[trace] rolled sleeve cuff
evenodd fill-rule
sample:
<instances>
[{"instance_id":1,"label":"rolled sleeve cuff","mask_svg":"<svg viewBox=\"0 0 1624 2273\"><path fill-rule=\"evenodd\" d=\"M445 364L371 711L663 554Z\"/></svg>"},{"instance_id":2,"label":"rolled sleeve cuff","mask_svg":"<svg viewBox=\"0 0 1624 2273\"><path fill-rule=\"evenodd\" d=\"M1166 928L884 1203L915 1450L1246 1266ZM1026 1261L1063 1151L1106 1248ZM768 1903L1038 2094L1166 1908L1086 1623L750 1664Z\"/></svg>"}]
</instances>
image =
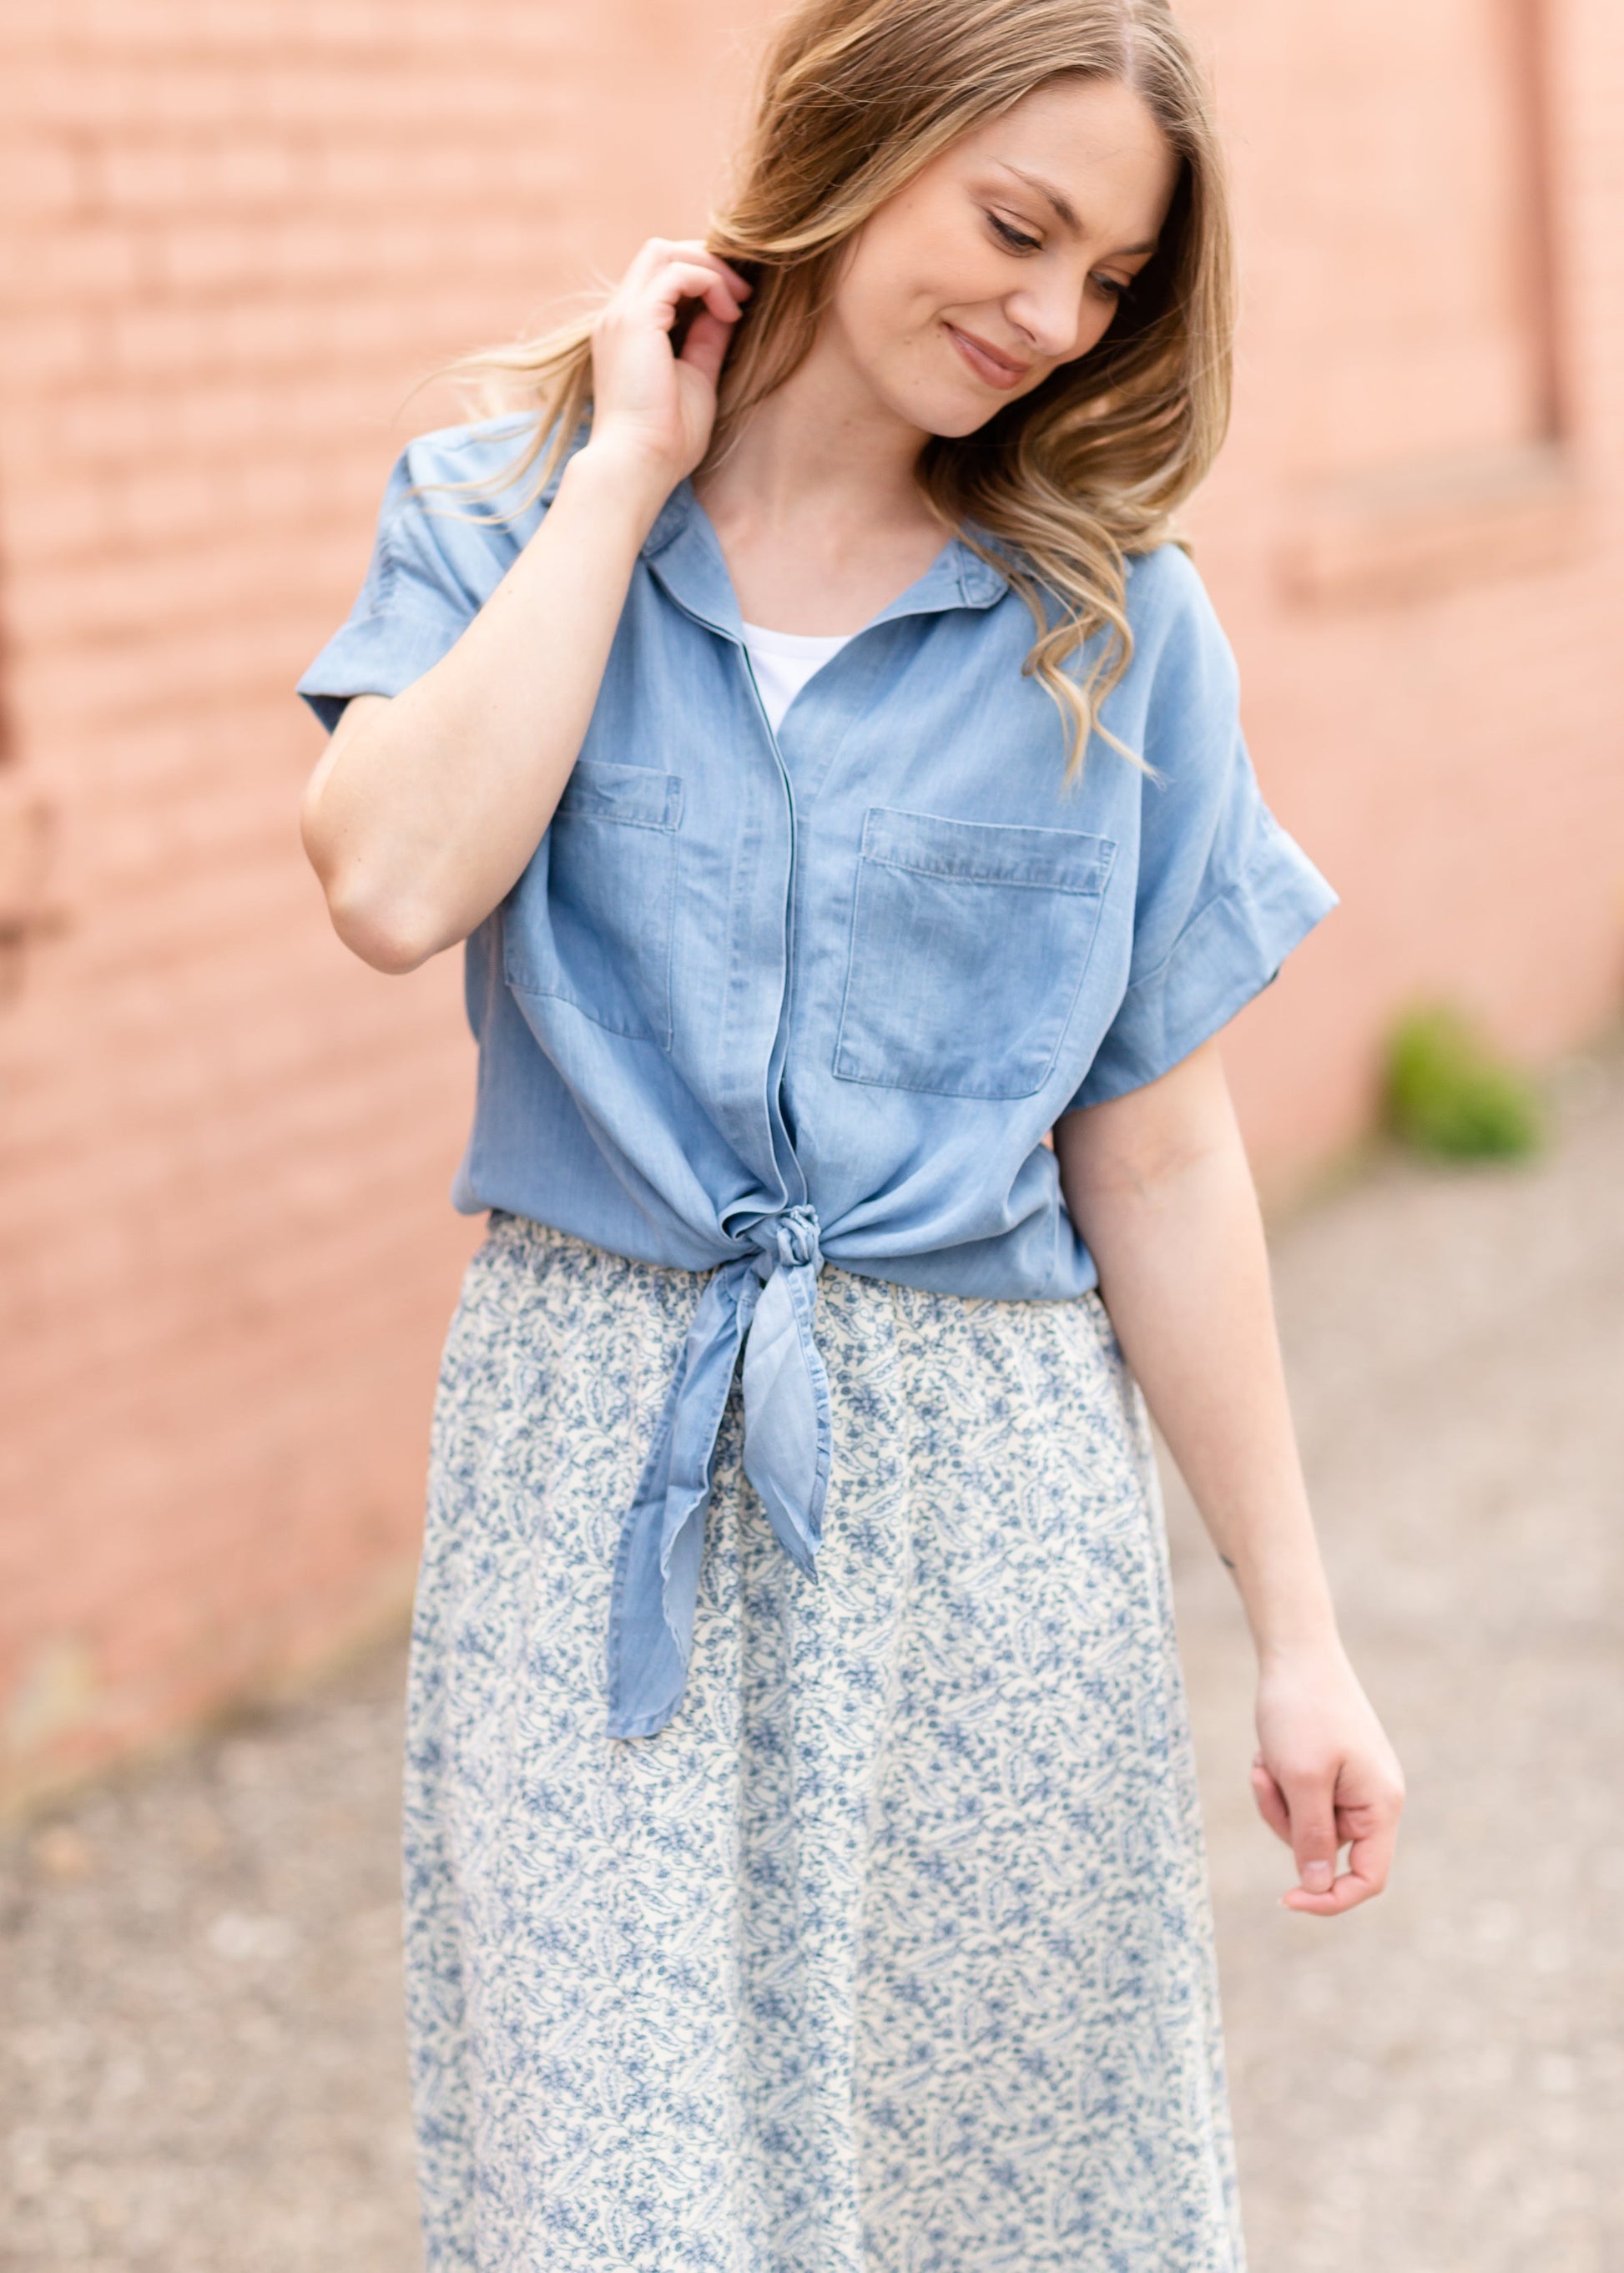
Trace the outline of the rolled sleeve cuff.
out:
<instances>
[{"instance_id":1,"label":"rolled sleeve cuff","mask_svg":"<svg viewBox=\"0 0 1624 2273\"><path fill-rule=\"evenodd\" d=\"M350 699L359 694L397 695L443 658L460 635L466 624L422 619L404 611L391 611L353 618L333 636L297 682L297 690L330 732Z\"/></svg>"},{"instance_id":2,"label":"rolled sleeve cuff","mask_svg":"<svg viewBox=\"0 0 1624 2273\"><path fill-rule=\"evenodd\" d=\"M1164 962L1130 986L1068 1111L1109 1100L1158 1079L1221 1029L1276 976L1287 956L1338 902L1338 896L1291 839L1271 821L1248 868L1188 924Z\"/></svg>"}]
</instances>

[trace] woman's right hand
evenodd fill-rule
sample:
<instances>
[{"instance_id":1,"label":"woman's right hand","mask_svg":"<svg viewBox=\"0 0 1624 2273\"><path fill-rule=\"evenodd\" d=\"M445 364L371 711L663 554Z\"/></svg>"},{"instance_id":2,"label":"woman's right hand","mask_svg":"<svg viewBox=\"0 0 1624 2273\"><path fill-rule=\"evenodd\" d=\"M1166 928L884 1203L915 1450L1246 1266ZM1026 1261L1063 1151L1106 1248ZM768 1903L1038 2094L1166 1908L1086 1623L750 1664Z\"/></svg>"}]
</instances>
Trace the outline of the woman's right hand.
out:
<instances>
[{"instance_id":1,"label":"woman's right hand","mask_svg":"<svg viewBox=\"0 0 1624 2273\"><path fill-rule=\"evenodd\" d=\"M598 457L625 453L648 474L663 496L700 463L708 446L716 414L719 376L731 333L751 287L741 274L699 242L651 238L642 247L597 319L592 333L593 414L590 447ZM701 302L688 325L680 352L673 355L670 338L682 301Z\"/></svg>"},{"instance_id":2,"label":"woman's right hand","mask_svg":"<svg viewBox=\"0 0 1624 2273\"><path fill-rule=\"evenodd\" d=\"M358 701L346 715L305 795L303 835L341 938L375 969L403 972L469 934L515 885L546 829L588 731L641 547L666 495L703 459L713 427L722 361L748 285L702 244L651 240L637 255L592 330L594 403L590 439L565 463L555 499L494 589L444 655L391 700ZM670 335L682 302L697 304L677 356Z\"/></svg>"}]
</instances>

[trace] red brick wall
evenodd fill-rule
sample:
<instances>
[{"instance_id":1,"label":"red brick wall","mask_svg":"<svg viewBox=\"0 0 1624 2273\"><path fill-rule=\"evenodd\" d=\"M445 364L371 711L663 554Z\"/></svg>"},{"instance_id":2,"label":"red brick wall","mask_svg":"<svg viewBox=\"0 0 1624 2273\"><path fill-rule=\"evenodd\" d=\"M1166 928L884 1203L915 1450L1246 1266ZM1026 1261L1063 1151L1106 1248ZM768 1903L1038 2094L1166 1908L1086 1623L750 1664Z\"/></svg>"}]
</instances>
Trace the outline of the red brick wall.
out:
<instances>
[{"instance_id":1,"label":"red brick wall","mask_svg":"<svg viewBox=\"0 0 1624 2273\"><path fill-rule=\"evenodd\" d=\"M472 1229L446 1198L471 1091L455 957L402 982L372 974L337 947L296 841L296 799L320 740L291 683L352 597L408 385L453 352L522 329L595 258L620 256L649 228L698 231L737 60L729 8L337 0L312 7L186 0L64 0L8 14L0 33L0 242L7 312L0 356L0 551L9 748L0 806L0 923L26 936L0 1009L0 1259L6 1319L0 1413L2 1735L13 1788L92 1762L317 1653L398 1604L410 1572L434 1363ZM56 823L45 930L23 834L26 806L42 793ZM411 407L419 424L457 415L443 394Z\"/></svg>"},{"instance_id":2,"label":"red brick wall","mask_svg":"<svg viewBox=\"0 0 1624 2273\"><path fill-rule=\"evenodd\" d=\"M1624 989L1624 652L1618 636L1624 581L1624 19L1596 0L1375 0L1353 11L1203 0L1235 156L1247 282L1236 431L1194 516L1203 563L1242 658L1251 737L1272 799L1342 889L1345 904L1239 1026L1232 1055L1260 1163L1276 1180L1330 1151L1367 1118L1380 1038L1399 1004L1438 993L1470 1005L1507 1046L1537 1060L1615 1017Z\"/></svg>"},{"instance_id":3,"label":"red brick wall","mask_svg":"<svg viewBox=\"0 0 1624 2273\"><path fill-rule=\"evenodd\" d=\"M21 1792L143 1741L394 1613L410 1580L434 1362L473 1227L447 1206L471 1072L453 956L404 981L368 973L334 942L296 844L296 797L319 742L289 686L354 592L383 475L404 431L455 415L441 394L398 409L416 376L470 342L512 334L596 264L613 270L650 229L698 230L753 18L747 0L257 6L248 0L63 0L0 26L0 612L5 754L0 760L0 1264L6 1317L0 1392L0 1709L7 1789ZM1545 1054L1601 1024L1618 1004L1624 917L1620 469L1624 321L1624 30L1599 0L1374 0L1352 14L1266 0L1203 0L1234 144L1249 279L1235 441L1195 520L1205 566L1243 657L1253 746L1274 803L1342 888L1347 904L1242 1024L1232 1054L1259 1160L1275 1180L1342 1143L1368 1116L1374 1048L1395 1006L1420 988L1465 998L1520 1051Z\"/></svg>"}]
</instances>

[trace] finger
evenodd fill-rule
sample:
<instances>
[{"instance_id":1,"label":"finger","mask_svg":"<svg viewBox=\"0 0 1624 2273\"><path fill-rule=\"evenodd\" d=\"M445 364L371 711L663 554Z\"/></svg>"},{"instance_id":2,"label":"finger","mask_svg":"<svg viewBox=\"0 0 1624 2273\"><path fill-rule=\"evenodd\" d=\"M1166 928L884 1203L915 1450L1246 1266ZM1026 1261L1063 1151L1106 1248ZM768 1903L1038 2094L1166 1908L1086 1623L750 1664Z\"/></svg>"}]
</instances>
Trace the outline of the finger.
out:
<instances>
[{"instance_id":1,"label":"finger","mask_svg":"<svg viewBox=\"0 0 1624 2273\"><path fill-rule=\"evenodd\" d=\"M1335 1770L1328 1767L1315 1773L1293 1774L1280 1777L1290 1818L1290 1841L1302 1888L1310 1894L1328 1894L1334 1884L1339 1842L1335 1815Z\"/></svg>"},{"instance_id":2,"label":"finger","mask_svg":"<svg viewBox=\"0 0 1624 2273\"><path fill-rule=\"evenodd\" d=\"M1351 1909L1381 1893L1387 1887L1394 1860L1403 1799L1402 1780L1379 1787L1372 1797L1338 1810L1338 1829L1350 1841L1347 1867L1326 1894L1312 1894L1303 1887L1293 1888L1282 1899L1285 1906L1317 1915L1334 1916Z\"/></svg>"},{"instance_id":3,"label":"finger","mask_svg":"<svg viewBox=\"0 0 1624 2273\"><path fill-rule=\"evenodd\" d=\"M1390 1874L1396 1841L1396 1813L1371 1831L1356 1837L1350 1847L1347 1867L1323 1892L1303 1886L1290 1889L1282 1899L1283 1906L1321 1916L1337 1916L1374 1897L1385 1889Z\"/></svg>"},{"instance_id":4,"label":"finger","mask_svg":"<svg viewBox=\"0 0 1624 2273\"><path fill-rule=\"evenodd\" d=\"M1351 1907L1382 1892L1387 1884L1395 1856L1398 1828L1396 1812L1367 1833L1355 1838L1349 1850L1347 1871L1337 1887L1349 1887L1342 1907Z\"/></svg>"},{"instance_id":5,"label":"finger","mask_svg":"<svg viewBox=\"0 0 1624 2273\"><path fill-rule=\"evenodd\" d=\"M739 314L741 304L730 287L712 270L694 262L673 259L662 266L645 289L648 304L669 323L679 301L685 298L701 300L710 312L729 322Z\"/></svg>"},{"instance_id":6,"label":"finger","mask_svg":"<svg viewBox=\"0 0 1624 2273\"><path fill-rule=\"evenodd\" d=\"M1363 1870L1353 1867L1353 1856L1350 1857L1350 1868L1335 1878L1331 1888L1323 1893L1311 1894L1300 1887L1292 1887L1280 1899L1282 1906L1306 1914L1327 1917L1341 1915L1379 1894L1385 1884L1385 1872L1380 1881L1367 1877Z\"/></svg>"},{"instance_id":7,"label":"finger","mask_svg":"<svg viewBox=\"0 0 1624 2273\"><path fill-rule=\"evenodd\" d=\"M754 289L749 280L702 239L676 240L673 249L686 253L692 253L703 259L712 264L740 296L748 296Z\"/></svg>"},{"instance_id":8,"label":"finger","mask_svg":"<svg viewBox=\"0 0 1624 2273\"><path fill-rule=\"evenodd\" d=\"M675 259L703 268L728 286L738 300L748 296L754 289L749 281L699 239L673 240L654 236L644 242L624 273L619 289L635 294L651 281L667 261Z\"/></svg>"},{"instance_id":9,"label":"finger","mask_svg":"<svg viewBox=\"0 0 1624 2273\"><path fill-rule=\"evenodd\" d=\"M1252 1765L1250 1778L1254 1802L1263 1820L1282 1842L1290 1845L1291 1834L1289 1811L1280 1788L1259 1757Z\"/></svg>"},{"instance_id":10,"label":"finger","mask_svg":"<svg viewBox=\"0 0 1624 2273\"><path fill-rule=\"evenodd\" d=\"M654 277L645 281L635 293L624 289L600 311L594 326L594 337L607 342L626 326L638 332L647 323L668 334L676 323L678 306L684 300L697 300L725 322L734 321L741 310L722 281L711 272L691 264L667 262Z\"/></svg>"},{"instance_id":11,"label":"finger","mask_svg":"<svg viewBox=\"0 0 1624 2273\"><path fill-rule=\"evenodd\" d=\"M672 240L656 236L644 240L623 273L620 287L620 290L634 289L651 277L662 262L670 258L675 248Z\"/></svg>"},{"instance_id":12,"label":"finger","mask_svg":"<svg viewBox=\"0 0 1624 2273\"><path fill-rule=\"evenodd\" d=\"M678 360L699 371L713 387L718 386L733 326L704 308L690 322Z\"/></svg>"},{"instance_id":13,"label":"finger","mask_svg":"<svg viewBox=\"0 0 1624 2273\"><path fill-rule=\"evenodd\" d=\"M707 279L724 284L741 301L752 289L747 280L713 255L700 240L673 240L653 236L643 242L622 274L608 305L620 309L638 303L670 262L676 260L693 273L692 295L698 297Z\"/></svg>"}]
</instances>

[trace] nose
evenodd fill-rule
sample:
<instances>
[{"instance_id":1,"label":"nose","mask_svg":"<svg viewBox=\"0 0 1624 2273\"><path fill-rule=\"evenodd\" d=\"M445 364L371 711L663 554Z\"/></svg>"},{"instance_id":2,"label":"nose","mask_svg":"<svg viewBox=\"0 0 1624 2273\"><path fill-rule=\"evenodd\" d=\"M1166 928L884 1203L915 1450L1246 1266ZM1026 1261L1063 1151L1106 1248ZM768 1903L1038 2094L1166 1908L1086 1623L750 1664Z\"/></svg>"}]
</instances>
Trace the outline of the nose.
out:
<instances>
[{"instance_id":1,"label":"nose","mask_svg":"<svg viewBox=\"0 0 1624 2273\"><path fill-rule=\"evenodd\" d=\"M1030 340L1034 353L1041 359L1057 361L1074 356L1092 343L1085 331L1085 280L1057 266L1050 274L1026 282L1004 301L1008 319Z\"/></svg>"}]
</instances>

